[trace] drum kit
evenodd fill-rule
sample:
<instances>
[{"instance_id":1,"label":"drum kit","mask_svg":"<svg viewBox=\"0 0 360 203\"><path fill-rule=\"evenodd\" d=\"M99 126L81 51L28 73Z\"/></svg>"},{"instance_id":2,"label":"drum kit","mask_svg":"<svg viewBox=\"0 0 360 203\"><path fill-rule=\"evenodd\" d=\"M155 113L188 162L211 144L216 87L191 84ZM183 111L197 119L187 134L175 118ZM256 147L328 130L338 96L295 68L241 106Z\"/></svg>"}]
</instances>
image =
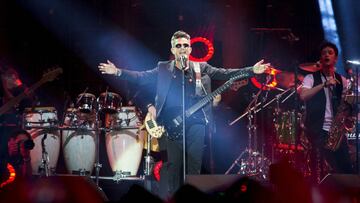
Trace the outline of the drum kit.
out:
<instances>
[{"instance_id":1,"label":"drum kit","mask_svg":"<svg viewBox=\"0 0 360 203\"><path fill-rule=\"evenodd\" d=\"M66 109L62 120L59 120L57 110L53 107L36 107L24 109L22 127L30 133L34 141L35 146L31 153L31 164L33 174L43 176L60 175L55 172L61 149L68 174L77 175L91 175L95 167L97 183L99 178L99 171L102 166L99 162L99 137L103 131L105 135L106 150L110 166L117 178L136 177L141 160L144 143L144 137L139 131L139 125L140 121L137 110L134 106L121 106L122 97L114 92L104 92L98 97L90 93L82 93L78 95L76 102L75 107Z\"/></svg>"},{"instance_id":2,"label":"drum kit","mask_svg":"<svg viewBox=\"0 0 360 203\"><path fill-rule=\"evenodd\" d=\"M230 174L237 165L239 169L236 173L249 176L253 176L258 179L262 180L266 180L268 176L267 172L270 164L280 157L286 157L296 167L301 170L304 176L310 175L309 167L310 145L304 133L304 127L303 125L305 112L303 106L299 101L295 100L298 105L292 104L292 108L283 108L284 103L291 97L295 97L297 92L301 87L300 82L304 79L304 75L283 71L279 71L275 76L279 87L274 89L281 91L269 101L262 101L259 97L261 90L254 96L253 100L246 109L244 113L228 124L232 125L247 115L248 121L248 145L244 151L239 155L226 172L225 174ZM272 110L272 116L273 136L271 145L271 160L264 155L264 149L258 150L257 133L256 114L260 111L265 109L275 102L275 106ZM316 63L306 63L298 65L300 69L309 73L319 71L321 67ZM294 163L299 161L303 163ZM300 161L298 154L300 154Z\"/></svg>"}]
</instances>

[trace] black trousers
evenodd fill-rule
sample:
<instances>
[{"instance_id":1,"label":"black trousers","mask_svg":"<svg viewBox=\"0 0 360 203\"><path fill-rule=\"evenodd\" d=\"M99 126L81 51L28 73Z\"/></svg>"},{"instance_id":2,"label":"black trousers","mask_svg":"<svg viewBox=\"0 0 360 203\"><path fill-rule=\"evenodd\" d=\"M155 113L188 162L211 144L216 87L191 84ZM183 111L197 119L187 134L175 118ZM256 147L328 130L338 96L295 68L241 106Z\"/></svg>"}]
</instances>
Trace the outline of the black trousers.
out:
<instances>
[{"instance_id":1,"label":"black trousers","mask_svg":"<svg viewBox=\"0 0 360 203\"><path fill-rule=\"evenodd\" d=\"M159 140L160 148L162 154L163 166L160 172L159 196L164 199L166 199L170 197L180 188L183 183L183 150L182 139L174 140L168 139L165 135ZM206 125L202 124L187 125L186 136L186 174L200 174L202 162L202 158L204 147L204 141Z\"/></svg>"},{"instance_id":2,"label":"black trousers","mask_svg":"<svg viewBox=\"0 0 360 203\"><path fill-rule=\"evenodd\" d=\"M317 133L310 133L311 151L310 158L311 158L310 162L311 166L312 176L313 182L318 182L325 176L327 172L336 173L344 173L348 174L353 173L349 152L349 148L347 143L347 139L343 138L338 149L335 152L325 148L325 142L329 136L328 131L321 130Z\"/></svg>"}]
</instances>

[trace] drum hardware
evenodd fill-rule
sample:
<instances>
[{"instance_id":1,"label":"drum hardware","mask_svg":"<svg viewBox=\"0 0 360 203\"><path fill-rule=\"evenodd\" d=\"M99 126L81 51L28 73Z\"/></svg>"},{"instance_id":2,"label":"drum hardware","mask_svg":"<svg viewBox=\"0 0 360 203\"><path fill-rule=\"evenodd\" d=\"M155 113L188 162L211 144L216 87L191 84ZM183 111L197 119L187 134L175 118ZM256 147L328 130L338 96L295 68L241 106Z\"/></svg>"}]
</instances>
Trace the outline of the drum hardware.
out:
<instances>
[{"instance_id":1,"label":"drum hardware","mask_svg":"<svg viewBox=\"0 0 360 203\"><path fill-rule=\"evenodd\" d=\"M46 132L41 140L42 154L41 165L39 166L38 171L41 177L42 176L49 177L50 173L49 164L49 156L47 150L46 152L45 139L47 138L47 134Z\"/></svg>"},{"instance_id":2,"label":"drum hardware","mask_svg":"<svg viewBox=\"0 0 360 203\"><path fill-rule=\"evenodd\" d=\"M100 189L99 184L99 177L100 169L102 168L102 164L100 164L99 159L99 149L100 141L99 139L101 131L100 132L99 127L101 124L99 118L98 111L96 111L95 122L95 130L96 128L95 135L95 148L96 146L95 153L96 151L95 158L95 165L94 163L96 177L95 180L96 184Z\"/></svg>"},{"instance_id":3,"label":"drum hardware","mask_svg":"<svg viewBox=\"0 0 360 203\"><path fill-rule=\"evenodd\" d=\"M116 182L118 182L124 178L127 177L128 177L132 174L128 171L123 171L119 170L121 171L116 171L114 177L113 175L113 180Z\"/></svg>"},{"instance_id":4,"label":"drum hardware","mask_svg":"<svg viewBox=\"0 0 360 203\"><path fill-rule=\"evenodd\" d=\"M271 162L265 157L263 153L258 153L257 146L257 136L256 113L265 107L261 107L261 103L266 102L264 101L258 103L258 99L263 89L260 89L258 93L252 97L253 99L248 106L245 113L238 118L243 118L246 114L248 118L248 126L247 124L248 132L248 145L244 151L240 154L225 173L225 174L229 174L236 165L240 168L237 174L240 174L250 176L254 176L262 180L267 180L267 170ZM235 119L235 121L231 122L230 125L234 124L239 119ZM263 152L263 146L261 151Z\"/></svg>"},{"instance_id":5,"label":"drum hardware","mask_svg":"<svg viewBox=\"0 0 360 203\"><path fill-rule=\"evenodd\" d=\"M148 133L147 140L147 144L146 155L144 157L144 163L145 161L144 168L144 172L145 176L150 176L152 174L154 162L154 158L152 157L150 152L151 150L151 137Z\"/></svg>"},{"instance_id":6,"label":"drum hardware","mask_svg":"<svg viewBox=\"0 0 360 203\"><path fill-rule=\"evenodd\" d=\"M76 171L72 171L72 174L82 176L89 176L90 174L90 172L85 169L80 169Z\"/></svg>"},{"instance_id":7,"label":"drum hardware","mask_svg":"<svg viewBox=\"0 0 360 203\"><path fill-rule=\"evenodd\" d=\"M105 180L112 180L117 183L121 182L119 181L127 180L142 181L146 178L143 176L138 177L133 176L119 177L113 176L109 177L99 176L98 179ZM90 178L94 179L97 177L95 176L90 176Z\"/></svg>"},{"instance_id":8,"label":"drum hardware","mask_svg":"<svg viewBox=\"0 0 360 203\"><path fill-rule=\"evenodd\" d=\"M146 155L144 156L144 160L145 164L144 171L145 176L150 176L152 173L154 163L154 159L151 155L151 143L152 137L155 137L149 131L150 129L148 121L151 119L151 116L149 112L148 112L146 116L144 121L144 125L141 127L146 129L147 133L146 140L147 138L146 149ZM162 132L161 134L158 138L164 133ZM155 125L153 125L151 126L155 127Z\"/></svg>"}]
</instances>

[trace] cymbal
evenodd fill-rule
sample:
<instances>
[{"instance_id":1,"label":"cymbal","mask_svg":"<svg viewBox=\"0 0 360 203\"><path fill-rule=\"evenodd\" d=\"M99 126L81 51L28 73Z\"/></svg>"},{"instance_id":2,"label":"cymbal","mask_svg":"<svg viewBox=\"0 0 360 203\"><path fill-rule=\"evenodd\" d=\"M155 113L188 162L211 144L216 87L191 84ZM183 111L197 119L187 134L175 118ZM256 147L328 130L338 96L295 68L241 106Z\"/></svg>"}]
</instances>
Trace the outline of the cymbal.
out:
<instances>
[{"instance_id":1,"label":"cymbal","mask_svg":"<svg viewBox=\"0 0 360 203\"><path fill-rule=\"evenodd\" d=\"M276 76L277 81L279 86L285 88L290 88L294 86L295 86L295 74L291 72L284 71L279 73ZM297 78L300 83L304 78L305 77L301 74L297 74Z\"/></svg>"},{"instance_id":2,"label":"cymbal","mask_svg":"<svg viewBox=\"0 0 360 203\"><path fill-rule=\"evenodd\" d=\"M303 63L299 65L299 68L305 71L312 72L316 72L320 70L322 68L318 65L320 64L314 63Z\"/></svg>"}]
</instances>

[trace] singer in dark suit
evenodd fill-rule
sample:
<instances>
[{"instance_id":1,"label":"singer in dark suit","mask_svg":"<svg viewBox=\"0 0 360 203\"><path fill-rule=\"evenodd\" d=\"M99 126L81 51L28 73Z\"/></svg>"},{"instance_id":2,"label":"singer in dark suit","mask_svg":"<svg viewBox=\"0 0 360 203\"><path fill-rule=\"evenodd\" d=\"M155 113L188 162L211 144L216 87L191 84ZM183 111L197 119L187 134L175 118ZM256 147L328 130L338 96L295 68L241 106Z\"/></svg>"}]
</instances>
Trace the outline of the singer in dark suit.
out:
<instances>
[{"instance_id":1,"label":"singer in dark suit","mask_svg":"<svg viewBox=\"0 0 360 203\"><path fill-rule=\"evenodd\" d=\"M140 84L148 83L156 85L156 93L155 102L148 102L147 110L157 122L165 126L167 133L160 138L159 143L162 154L163 166L161 170L160 189L160 196L163 198L168 198L181 186L183 178L182 173L183 162L182 155L182 136L178 136L183 131L176 129L171 129L167 128L174 118L182 113L182 77L183 71L185 78L185 109L187 109L202 98L211 92L211 80L227 80L233 76L242 73L242 78L247 78L257 74L263 73L269 66L269 64L263 64L263 60L258 62L254 66L240 69L228 69L216 68L204 62L200 63L193 62L188 60L190 54L192 50L190 42L190 37L185 31L176 31L171 38L171 52L174 56L174 60L159 62L155 68L147 71L132 71L119 68L109 61L106 63L100 63L98 67L103 74L110 74L118 76L121 79L135 81ZM202 155L204 145L205 129L208 121L211 120L211 104L207 104L186 120L186 174L200 174Z\"/></svg>"},{"instance_id":2,"label":"singer in dark suit","mask_svg":"<svg viewBox=\"0 0 360 203\"><path fill-rule=\"evenodd\" d=\"M335 72L335 66L338 56L338 50L335 44L328 42L324 42L320 47L320 64L321 70L305 76L300 94L300 98L306 102L306 106L305 131L311 144L311 173L314 182L318 182L326 175L325 172L348 173L352 172L346 137L341 143L339 149L334 152L325 148L325 142L329 137L329 131L335 116L343 94L344 94L347 87L347 80L342 76Z\"/></svg>"}]
</instances>

